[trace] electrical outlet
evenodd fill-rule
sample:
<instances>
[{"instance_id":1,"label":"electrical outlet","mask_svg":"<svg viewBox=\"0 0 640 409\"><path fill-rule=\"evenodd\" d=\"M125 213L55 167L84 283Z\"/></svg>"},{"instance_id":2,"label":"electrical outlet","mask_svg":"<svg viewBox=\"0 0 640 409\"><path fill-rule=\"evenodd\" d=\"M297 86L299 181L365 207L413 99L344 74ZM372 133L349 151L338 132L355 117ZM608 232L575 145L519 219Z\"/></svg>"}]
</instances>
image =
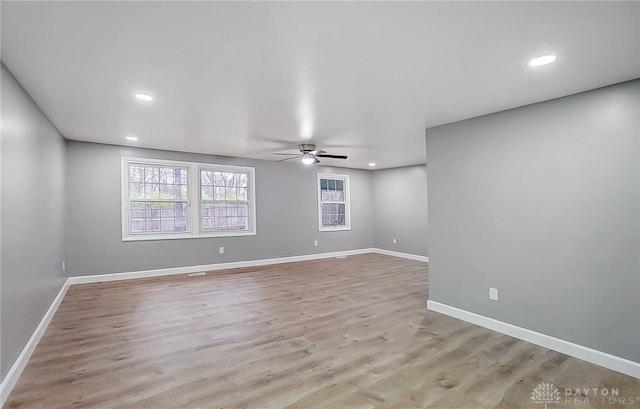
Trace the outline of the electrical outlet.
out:
<instances>
[{"instance_id":1,"label":"electrical outlet","mask_svg":"<svg viewBox=\"0 0 640 409\"><path fill-rule=\"evenodd\" d=\"M220 246L222 247L219 247L219 252L220 254L224 254L225 250L224 247Z\"/></svg>"},{"instance_id":2,"label":"electrical outlet","mask_svg":"<svg viewBox=\"0 0 640 409\"><path fill-rule=\"evenodd\" d=\"M318 242L316 239L314 242L314 246L318 246Z\"/></svg>"},{"instance_id":3,"label":"electrical outlet","mask_svg":"<svg viewBox=\"0 0 640 409\"><path fill-rule=\"evenodd\" d=\"M62 262L62 271L66 271L66 265L64 259Z\"/></svg>"},{"instance_id":4,"label":"electrical outlet","mask_svg":"<svg viewBox=\"0 0 640 409\"><path fill-rule=\"evenodd\" d=\"M393 237L392 242L394 245L398 243L397 242L396 238L394 238Z\"/></svg>"},{"instance_id":5,"label":"electrical outlet","mask_svg":"<svg viewBox=\"0 0 640 409\"><path fill-rule=\"evenodd\" d=\"M498 301L498 289L494 288L489 288L489 299L494 301Z\"/></svg>"}]
</instances>

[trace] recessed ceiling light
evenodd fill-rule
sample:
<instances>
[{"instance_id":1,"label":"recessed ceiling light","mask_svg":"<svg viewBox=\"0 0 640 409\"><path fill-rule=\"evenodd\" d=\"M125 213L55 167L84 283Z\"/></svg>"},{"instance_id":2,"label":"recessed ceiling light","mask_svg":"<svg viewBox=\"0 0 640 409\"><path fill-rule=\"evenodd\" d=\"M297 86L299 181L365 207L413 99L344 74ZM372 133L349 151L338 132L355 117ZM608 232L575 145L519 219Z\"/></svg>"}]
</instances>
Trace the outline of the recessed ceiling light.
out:
<instances>
[{"instance_id":1,"label":"recessed ceiling light","mask_svg":"<svg viewBox=\"0 0 640 409\"><path fill-rule=\"evenodd\" d=\"M376 166L376 163L375 162L371 162L368 164L371 168L372 167Z\"/></svg>"},{"instance_id":2,"label":"recessed ceiling light","mask_svg":"<svg viewBox=\"0 0 640 409\"><path fill-rule=\"evenodd\" d=\"M139 94L135 94L135 97L140 100L145 101L152 101L153 99L153 97L147 94L137 93Z\"/></svg>"},{"instance_id":3,"label":"recessed ceiling light","mask_svg":"<svg viewBox=\"0 0 640 409\"><path fill-rule=\"evenodd\" d=\"M556 60L556 56L554 55L543 55L545 56L541 56L531 59L528 66L535 67L550 64Z\"/></svg>"},{"instance_id":4,"label":"recessed ceiling light","mask_svg":"<svg viewBox=\"0 0 640 409\"><path fill-rule=\"evenodd\" d=\"M138 139L138 137L134 136L126 136L126 139L130 141L137 141Z\"/></svg>"}]
</instances>

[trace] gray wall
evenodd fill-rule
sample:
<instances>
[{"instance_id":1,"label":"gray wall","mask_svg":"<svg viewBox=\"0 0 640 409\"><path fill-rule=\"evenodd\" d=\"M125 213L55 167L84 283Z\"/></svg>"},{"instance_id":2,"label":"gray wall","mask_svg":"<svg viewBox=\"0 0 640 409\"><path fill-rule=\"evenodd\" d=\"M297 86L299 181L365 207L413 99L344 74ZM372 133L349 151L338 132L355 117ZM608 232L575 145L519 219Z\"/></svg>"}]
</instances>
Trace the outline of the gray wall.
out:
<instances>
[{"instance_id":1,"label":"gray wall","mask_svg":"<svg viewBox=\"0 0 640 409\"><path fill-rule=\"evenodd\" d=\"M640 79L610 87L426 130L427 143L430 273L430 299L632 360L640 363L640 228L639 136L640 132ZM499 288L500 301L488 300L489 286Z\"/></svg>"},{"instance_id":2,"label":"gray wall","mask_svg":"<svg viewBox=\"0 0 640 409\"><path fill-rule=\"evenodd\" d=\"M374 245L378 248L418 255L427 256L427 174L425 165L405 167L373 171L374 225ZM396 245L391 241L396 237Z\"/></svg>"},{"instance_id":3,"label":"gray wall","mask_svg":"<svg viewBox=\"0 0 640 409\"><path fill-rule=\"evenodd\" d=\"M266 161L144 149L67 141L67 179L68 193L67 210L68 268L72 276L134 271L270 258L373 247L372 179L369 171L317 166L307 167L297 162L278 163ZM121 156L129 156L251 166L256 167L257 235L245 237L209 238L123 242L121 238ZM318 232L316 179L318 171L350 175L352 227L350 231ZM218 246L225 246L225 254L218 254ZM318 247L314 247L313 240L318 240Z\"/></svg>"},{"instance_id":4,"label":"gray wall","mask_svg":"<svg viewBox=\"0 0 640 409\"><path fill-rule=\"evenodd\" d=\"M64 258L64 163L65 151L63 138L6 68L2 64L1 71L1 183L1 263L0 268L1 323L0 372L3 380L65 281L61 265Z\"/></svg>"}]
</instances>

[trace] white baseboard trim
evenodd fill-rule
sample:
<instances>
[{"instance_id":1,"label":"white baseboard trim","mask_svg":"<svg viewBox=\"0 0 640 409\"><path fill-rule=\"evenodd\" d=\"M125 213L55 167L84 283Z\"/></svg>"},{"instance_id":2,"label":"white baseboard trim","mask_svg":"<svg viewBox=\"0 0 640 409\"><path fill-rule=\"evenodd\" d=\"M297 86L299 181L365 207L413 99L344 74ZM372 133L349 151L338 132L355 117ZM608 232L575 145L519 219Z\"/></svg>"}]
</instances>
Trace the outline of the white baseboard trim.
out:
<instances>
[{"instance_id":1,"label":"white baseboard trim","mask_svg":"<svg viewBox=\"0 0 640 409\"><path fill-rule=\"evenodd\" d=\"M392 256L398 257L424 262L429 262L429 257L425 256L411 254L383 249L377 248L372 249L375 253Z\"/></svg>"},{"instance_id":2,"label":"white baseboard trim","mask_svg":"<svg viewBox=\"0 0 640 409\"><path fill-rule=\"evenodd\" d=\"M428 299L427 304L427 309L437 312L520 339L585 361L640 379L640 363L635 362L577 344L507 323L454 307L434 301Z\"/></svg>"},{"instance_id":3,"label":"white baseboard trim","mask_svg":"<svg viewBox=\"0 0 640 409\"><path fill-rule=\"evenodd\" d=\"M3 406L18 380L40 340L44 334L50 322L58 308L68 289L70 284L68 278L64 283L62 287L43 317L30 338L14 363L0 385L0 408Z\"/></svg>"},{"instance_id":4,"label":"white baseboard trim","mask_svg":"<svg viewBox=\"0 0 640 409\"><path fill-rule=\"evenodd\" d=\"M428 257L374 248L361 249L333 252L265 259L222 263L171 268L126 272L70 277L69 280L71 285L103 282L123 280L156 277L169 275L184 274L206 271L213 271L238 268L252 267L294 262L305 261L328 258L340 257L370 253L374 253L410 259L424 262L428 262Z\"/></svg>"},{"instance_id":5,"label":"white baseboard trim","mask_svg":"<svg viewBox=\"0 0 640 409\"><path fill-rule=\"evenodd\" d=\"M112 281L145 278L208 271L212 271L239 268L262 266L268 265L312 260L328 258L341 257L375 252L374 248L361 249L333 252L265 259L202 265L140 271L83 276L69 277L70 285Z\"/></svg>"}]
</instances>

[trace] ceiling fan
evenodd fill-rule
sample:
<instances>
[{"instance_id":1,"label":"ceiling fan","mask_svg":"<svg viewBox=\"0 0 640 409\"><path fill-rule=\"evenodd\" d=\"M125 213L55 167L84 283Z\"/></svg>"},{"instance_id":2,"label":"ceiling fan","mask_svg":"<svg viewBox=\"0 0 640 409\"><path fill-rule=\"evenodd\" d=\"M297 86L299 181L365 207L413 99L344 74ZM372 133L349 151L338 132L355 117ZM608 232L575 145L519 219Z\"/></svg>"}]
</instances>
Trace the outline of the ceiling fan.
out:
<instances>
[{"instance_id":1,"label":"ceiling fan","mask_svg":"<svg viewBox=\"0 0 640 409\"><path fill-rule=\"evenodd\" d=\"M306 165L316 164L321 161L317 158L321 158L347 159L347 156L343 155L332 155L323 150L316 149L315 144L299 144L298 147L301 153L302 154L272 153L275 155L285 155L290 157L279 160L278 162L284 161L292 159L301 158L301 162Z\"/></svg>"}]
</instances>

